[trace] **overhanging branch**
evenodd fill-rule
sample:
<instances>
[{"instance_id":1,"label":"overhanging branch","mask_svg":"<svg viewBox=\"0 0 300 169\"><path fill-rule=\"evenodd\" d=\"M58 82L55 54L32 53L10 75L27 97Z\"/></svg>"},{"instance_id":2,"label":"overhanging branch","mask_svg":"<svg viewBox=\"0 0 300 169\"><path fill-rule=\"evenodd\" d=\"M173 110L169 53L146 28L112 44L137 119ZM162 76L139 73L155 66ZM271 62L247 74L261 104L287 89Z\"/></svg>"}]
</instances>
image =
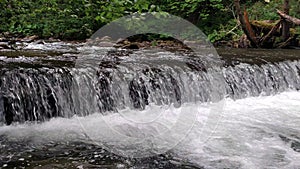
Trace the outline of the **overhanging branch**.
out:
<instances>
[{"instance_id":1,"label":"overhanging branch","mask_svg":"<svg viewBox=\"0 0 300 169\"><path fill-rule=\"evenodd\" d=\"M290 16L279 10L277 10L277 13L283 18L289 21L290 22L291 22L297 25L300 25L300 19Z\"/></svg>"}]
</instances>

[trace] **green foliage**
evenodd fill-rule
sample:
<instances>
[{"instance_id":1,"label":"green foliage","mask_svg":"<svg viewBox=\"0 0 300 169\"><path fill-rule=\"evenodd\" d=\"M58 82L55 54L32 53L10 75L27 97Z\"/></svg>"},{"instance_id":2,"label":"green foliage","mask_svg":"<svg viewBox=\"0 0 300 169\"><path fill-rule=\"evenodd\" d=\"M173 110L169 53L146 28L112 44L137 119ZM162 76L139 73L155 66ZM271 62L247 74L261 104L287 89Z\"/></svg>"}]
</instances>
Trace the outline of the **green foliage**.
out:
<instances>
[{"instance_id":1,"label":"green foliage","mask_svg":"<svg viewBox=\"0 0 300 169\"><path fill-rule=\"evenodd\" d=\"M105 24L120 17L137 11L140 12L159 10L159 7L152 4L148 1L144 0L114 0L106 1L100 0L96 1L92 0L36 0L38 1L30 0L0 0L0 20L2 24L0 28L0 32L8 31L12 33L24 35L31 35L35 34L43 38L53 37L63 39L84 39L90 36L95 31Z\"/></svg>"},{"instance_id":2,"label":"green foliage","mask_svg":"<svg viewBox=\"0 0 300 169\"><path fill-rule=\"evenodd\" d=\"M200 22L202 22L206 20L215 15L215 13L224 8L224 4L223 0L189 0L177 1L171 0L167 0L160 3L162 10L165 11L169 12L174 15L182 17L188 20L197 25Z\"/></svg>"},{"instance_id":3,"label":"green foliage","mask_svg":"<svg viewBox=\"0 0 300 169\"><path fill-rule=\"evenodd\" d=\"M278 14L276 13L276 9L280 9L282 5L282 0L271 0L270 3L266 3L263 1L256 2L254 5L247 9L249 10L250 16L249 16L251 20L278 20L279 18Z\"/></svg>"},{"instance_id":4,"label":"green foliage","mask_svg":"<svg viewBox=\"0 0 300 169\"><path fill-rule=\"evenodd\" d=\"M83 39L89 36L103 25L122 16L131 14L137 12L165 11L189 20L197 25L202 25L206 22L210 24L212 15L223 8L222 0L190 0L180 1L168 0L164 1L156 0L152 1L142 0L111 0L107 1L99 0L48 0L39 0L35 1L31 0L2 0L0 3L0 19L1 23L5 23L0 28L1 32L7 31L18 34L27 35L36 34L42 38L52 37L64 39Z\"/></svg>"},{"instance_id":5,"label":"green foliage","mask_svg":"<svg viewBox=\"0 0 300 169\"><path fill-rule=\"evenodd\" d=\"M214 42L222 40L234 40L234 41L238 40L243 33L243 32L239 27L237 24L236 20L232 19L225 24L222 24L217 27L209 34L208 35L208 39L212 42Z\"/></svg>"},{"instance_id":6,"label":"green foliage","mask_svg":"<svg viewBox=\"0 0 300 169\"><path fill-rule=\"evenodd\" d=\"M51 37L63 39L84 39L88 37L102 26L120 17L137 12L141 12L164 11L188 20L200 28L206 34L212 42L220 40L226 40L235 38L243 32L238 28L234 12L233 1L217 0L184 0L180 1L172 0L154 0L150 1L146 0L21 0L0 0L0 32L10 32L19 35L37 35L41 38L47 38ZM268 20L275 20L279 19L274 9L281 9L282 0L271 0L270 3L266 3L262 0L241 0L242 5L246 5L251 19ZM300 0L291 0L291 16L300 17ZM136 27L139 25L132 25L131 26Z\"/></svg>"},{"instance_id":7,"label":"green foliage","mask_svg":"<svg viewBox=\"0 0 300 169\"><path fill-rule=\"evenodd\" d=\"M247 9L249 11L250 15L250 19L257 20L276 20L280 19L280 18L276 12L276 9L282 10L283 6L283 0L270 0L270 3L266 3L263 1L259 1L255 3ZM290 14L291 16L300 17L300 0L290 0Z\"/></svg>"},{"instance_id":8,"label":"green foliage","mask_svg":"<svg viewBox=\"0 0 300 169\"><path fill-rule=\"evenodd\" d=\"M0 29L1 32L6 31L17 34L27 35L31 35L35 34L43 38L52 37L66 39L83 39L88 36L93 32L90 24L94 20L94 16L87 15L85 5L81 4L79 0L70 0L63 4L59 4L57 0L48 1L44 0L33 1L29 0L21 1L15 0L7 1L1 1L1 6L5 12L0 12L1 22L5 24L3 24Z\"/></svg>"}]
</instances>

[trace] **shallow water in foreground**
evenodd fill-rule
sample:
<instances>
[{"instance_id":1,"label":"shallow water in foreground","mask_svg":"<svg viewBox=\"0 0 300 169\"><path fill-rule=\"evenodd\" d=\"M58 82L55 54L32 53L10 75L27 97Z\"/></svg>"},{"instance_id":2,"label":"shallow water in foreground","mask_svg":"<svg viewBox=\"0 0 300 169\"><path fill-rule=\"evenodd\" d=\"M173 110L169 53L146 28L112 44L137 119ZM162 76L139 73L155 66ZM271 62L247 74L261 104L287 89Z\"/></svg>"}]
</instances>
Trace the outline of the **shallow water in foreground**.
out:
<instances>
[{"instance_id":1,"label":"shallow water in foreground","mask_svg":"<svg viewBox=\"0 0 300 169\"><path fill-rule=\"evenodd\" d=\"M197 120L194 127L184 141L165 154L152 157L137 159L127 158L112 154L91 142L84 132L80 124L88 124L96 122L103 118L117 119L120 114L116 114L104 116L94 115L86 117L67 119L57 118L41 124L25 124L13 126L2 126L0 129L1 146L0 163L2 167L8 166L9 168L14 166L34 168L34 166L42 168L127 168L236 168L300 168L300 116L299 112L300 106L300 93L295 91L289 91L273 96L252 97L234 101L230 99L225 100L224 112L221 120L218 126L209 139L204 141L199 137L203 134L200 126L205 121L206 115L201 113L204 107L213 105L189 104L183 105L182 110L190 110L199 112ZM125 121L114 120L111 124L131 129L135 128L139 132L149 134L150 130L139 128ZM86 130L97 133L99 128L95 129L92 124L91 126L84 125ZM153 109L145 110L148 114L154 113L155 107ZM144 116L136 114L140 119ZM106 132L104 128L102 132Z\"/></svg>"}]
</instances>

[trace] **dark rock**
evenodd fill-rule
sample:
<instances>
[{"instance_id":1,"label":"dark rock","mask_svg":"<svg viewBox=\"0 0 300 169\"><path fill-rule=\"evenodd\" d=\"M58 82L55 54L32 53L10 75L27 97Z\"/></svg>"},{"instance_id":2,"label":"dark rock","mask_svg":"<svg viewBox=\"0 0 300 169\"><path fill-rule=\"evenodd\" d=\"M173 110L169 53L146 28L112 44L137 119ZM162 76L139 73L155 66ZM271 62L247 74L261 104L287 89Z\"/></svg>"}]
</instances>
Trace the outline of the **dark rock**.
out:
<instances>
[{"instance_id":1,"label":"dark rock","mask_svg":"<svg viewBox=\"0 0 300 169\"><path fill-rule=\"evenodd\" d=\"M130 99L132 103L134 108L144 109L149 103L148 100L148 96L147 91L144 80L141 78L137 79L139 80L132 80L129 84L129 93Z\"/></svg>"},{"instance_id":2,"label":"dark rock","mask_svg":"<svg viewBox=\"0 0 300 169\"><path fill-rule=\"evenodd\" d=\"M36 41L39 37L36 35L32 35L34 36L26 36L26 37L21 39L22 42L28 42L26 43L33 42L35 39Z\"/></svg>"},{"instance_id":3,"label":"dark rock","mask_svg":"<svg viewBox=\"0 0 300 169\"><path fill-rule=\"evenodd\" d=\"M110 72L106 71L102 69L97 72L98 80L96 85L96 89L99 100L98 105L101 112L103 113L107 111L114 111L116 107L115 106L115 101L113 100L111 88L111 82L112 78Z\"/></svg>"},{"instance_id":4,"label":"dark rock","mask_svg":"<svg viewBox=\"0 0 300 169\"><path fill-rule=\"evenodd\" d=\"M297 152L300 152L300 142L296 141L292 141L291 146L292 149Z\"/></svg>"},{"instance_id":5,"label":"dark rock","mask_svg":"<svg viewBox=\"0 0 300 169\"><path fill-rule=\"evenodd\" d=\"M132 43L125 45L121 48L128 49L139 49L140 48L138 44L139 43Z\"/></svg>"},{"instance_id":6,"label":"dark rock","mask_svg":"<svg viewBox=\"0 0 300 169\"><path fill-rule=\"evenodd\" d=\"M0 50L1 48L4 49L11 49L11 47L8 42L0 42Z\"/></svg>"}]
</instances>

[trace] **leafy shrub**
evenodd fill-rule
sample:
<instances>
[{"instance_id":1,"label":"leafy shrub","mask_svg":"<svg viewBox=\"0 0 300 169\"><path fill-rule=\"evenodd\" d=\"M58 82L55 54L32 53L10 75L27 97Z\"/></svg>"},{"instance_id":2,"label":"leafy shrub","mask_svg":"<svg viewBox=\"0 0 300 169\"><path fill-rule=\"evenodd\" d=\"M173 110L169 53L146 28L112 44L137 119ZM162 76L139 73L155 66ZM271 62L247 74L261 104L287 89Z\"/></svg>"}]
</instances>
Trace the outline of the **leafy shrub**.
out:
<instances>
[{"instance_id":1,"label":"leafy shrub","mask_svg":"<svg viewBox=\"0 0 300 169\"><path fill-rule=\"evenodd\" d=\"M51 37L63 39L84 39L88 37L102 26L120 17L138 12L164 11L188 20L193 23L206 33L211 41L225 40L233 38L241 34L241 30L236 28L237 24L234 12L233 1L217 0L184 0L180 1L172 0L151 0L85 0L0 0L0 32L9 32L21 35L37 35L41 38L47 38ZM242 4L246 5L252 19L267 20L275 20L279 18L274 9L281 9L282 0L273 0L269 3L266 3L262 0L241 0ZM300 17L300 5L299 0L291 0L291 16Z\"/></svg>"}]
</instances>

